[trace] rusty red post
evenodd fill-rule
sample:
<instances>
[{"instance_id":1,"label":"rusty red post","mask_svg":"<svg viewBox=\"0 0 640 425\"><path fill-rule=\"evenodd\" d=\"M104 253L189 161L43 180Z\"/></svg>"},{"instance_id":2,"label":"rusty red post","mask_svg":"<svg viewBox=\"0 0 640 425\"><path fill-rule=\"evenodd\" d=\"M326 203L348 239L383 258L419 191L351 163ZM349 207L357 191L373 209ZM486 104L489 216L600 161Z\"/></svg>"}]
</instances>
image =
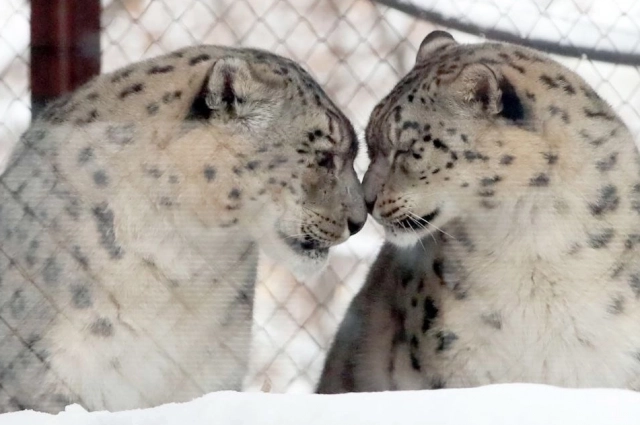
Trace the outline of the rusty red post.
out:
<instances>
[{"instance_id":1,"label":"rusty red post","mask_svg":"<svg viewBox=\"0 0 640 425\"><path fill-rule=\"evenodd\" d=\"M76 88L100 72L100 0L31 0L31 74L32 108L33 116L37 115L45 104L55 98Z\"/></svg>"}]
</instances>

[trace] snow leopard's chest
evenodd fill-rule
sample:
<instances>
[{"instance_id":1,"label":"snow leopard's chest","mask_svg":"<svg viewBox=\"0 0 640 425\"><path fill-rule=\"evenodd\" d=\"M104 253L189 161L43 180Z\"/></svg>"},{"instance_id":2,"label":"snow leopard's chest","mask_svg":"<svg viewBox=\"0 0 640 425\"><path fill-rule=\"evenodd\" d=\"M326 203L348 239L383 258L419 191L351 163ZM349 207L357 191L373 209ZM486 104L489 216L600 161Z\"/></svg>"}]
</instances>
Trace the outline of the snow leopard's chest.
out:
<instances>
[{"instance_id":1,"label":"snow leopard's chest","mask_svg":"<svg viewBox=\"0 0 640 425\"><path fill-rule=\"evenodd\" d=\"M436 261L424 280L407 283L405 297L399 303L404 310L404 325L393 350L391 364L393 382L398 389L465 387L507 382L529 382L572 387L637 387L640 374L640 304L625 282L594 278L582 273L532 267L523 263L519 269L514 263L495 262L489 267L480 268L460 261L455 268Z\"/></svg>"}]
</instances>

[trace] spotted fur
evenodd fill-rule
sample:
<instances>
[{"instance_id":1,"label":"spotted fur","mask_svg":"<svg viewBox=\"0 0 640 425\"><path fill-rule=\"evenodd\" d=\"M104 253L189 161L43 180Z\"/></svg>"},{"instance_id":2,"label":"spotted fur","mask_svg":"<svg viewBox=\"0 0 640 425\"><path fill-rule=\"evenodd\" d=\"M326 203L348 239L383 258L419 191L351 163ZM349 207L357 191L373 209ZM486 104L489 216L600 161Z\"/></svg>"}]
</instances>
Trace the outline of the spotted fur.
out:
<instances>
[{"instance_id":1,"label":"spotted fur","mask_svg":"<svg viewBox=\"0 0 640 425\"><path fill-rule=\"evenodd\" d=\"M314 272L324 265L328 249L362 228L366 215L361 188L352 165L358 146L352 126L305 70L288 59L256 50L199 45L135 64L96 79L50 105L24 135L0 181L0 412L27 408L54 412L75 401L90 409L122 410L188 400L213 390L240 390L249 350L258 248L289 266L298 276Z\"/></svg>"},{"instance_id":2,"label":"spotted fur","mask_svg":"<svg viewBox=\"0 0 640 425\"><path fill-rule=\"evenodd\" d=\"M640 200L640 159L631 134L612 110L579 76L540 53L513 45L492 43L460 45L447 33L435 32L425 39L414 68L373 111L366 133L371 162L363 183L365 198L374 218L384 227L388 241L376 261L364 287L350 307L327 360L318 389L321 393L465 387L512 382L528 382L573 387L613 387L640 390Z\"/></svg>"}]
</instances>

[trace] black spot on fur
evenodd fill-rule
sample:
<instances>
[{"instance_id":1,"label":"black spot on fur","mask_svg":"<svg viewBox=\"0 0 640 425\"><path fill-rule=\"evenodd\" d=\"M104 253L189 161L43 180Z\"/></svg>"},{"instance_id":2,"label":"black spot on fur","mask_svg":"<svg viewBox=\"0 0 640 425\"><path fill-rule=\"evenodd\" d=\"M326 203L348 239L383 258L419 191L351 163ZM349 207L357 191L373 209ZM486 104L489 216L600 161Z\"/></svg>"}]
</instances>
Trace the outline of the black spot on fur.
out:
<instances>
[{"instance_id":1,"label":"black spot on fur","mask_svg":"<svg viewBox=\"0 0 640 425\"><path fill-rule=\"evenodd\" d=\"M636 274L631 275L629 279L629 284L634 293L636 297L636 298L640 298L640 274L636 273Z\"/></svg>"},{"instance_id":2,"label":"black spot on fur","mask_svg":"<svg viewBox=\"0 0 640 425\"><path fill-rule=\"evenodd\" d=\"M87 257L82 253L81 249L78 245L74 245L72 248L71 254L76 261L80 264L83 269L88 269L89 263L89 261Z\"/></svg>"},{"instance_id":3,"label":"black spot on fur","mask_svg":"<svg viewBox=\"0 0 640 425\"><path fill-rule=\"evenodd\" d=\"M600 189L599 193L599 197L597 201L593 203L589 204L590 212L595 216L600 216L608 212L615 211L619 204L619 198L617 194L617 188L612 185L607 185Z\"/></svg>"},{"instance_id":4,"label":"black spot on fur","mask_svg":"<svg viewBox=\"0 0 640 425\"><path fill-rule=\"evenodd\" d=\"M207 182L211 182L215 180L216 176L216 170L213 166L209 165L208 165L204 167L203 174Z\"/></svg>"},{"instance_id":5,"label":"black spot on fur","mask_svg":"<svg viewBox=\"0 0 640 425\"><path fill-rule=\"evenodd\" d=\"M71 290L72 300L74 306L79 309L85 309L91 307L93 303L90 289L85 285L74 285L69 289Z\"/></svg>"},{"instance_id":6,"label":"black spot on fur","mask_svg":"<svg viewBox=\"0 0 640 425\"><path fill-rule=\"evenodd\" d=\"M11 313L12 317L16 318L22 315L25 309L26 305L25 299L23 293L23 289L18 289L13 292L11 297L8 302L9 309Z\"/></svg>"},{"instance_id":7,"label":"black spot on fur","mask_svg":"<svg viewBox=\"0 0 640 425\"><path fill-rule=\"evenodd\" d=\"M618 263L614 268L611 274L610 275L612 279L617 279L620 275L625 269L626 265L625 263Z\"/></svg>"},{"instance_id":8,"label":"black spot on fur","mask_svg":"<svg viewBox=\"0 0 640 425\"><path fill-rule=\"evenodd\" d=\"M514 156L506 154L501 157L500 162L501 165L509 165L512 163L515 158Z\"/></svg>"},{"instance_id":9,"label":"black spot on fur","mask_svg":"<svg viewBox=\"0 0 640 425\"><path fill-rule=\"evenodd\" d=\"M97 223L98 231L100 235L100 242L103 247L109 254L112 259L121 259L124 253L121 247L117 245L114 224L114 216L113 211L109 208L107 203L105 202L94 207L92 211Z\"/></svg>"},{"instance_id":10,"label":"black spot on fur","mask_svg":"<svg viewBox=\"0 0 640 425\"><path fill-rule=\"evenodd\" d=\"M74 122L78 125L84 125L92 123L96 121L99 116L97 109L93 109L83 118L79 118Z\"/></svg>"},{"instance_id":11,"label":"black spot on fur","mask_svg":"<svg viewBox=\"0 0 640 425\"><path fill-rule=\"evenodd\" d=\"M482 322L491 327L497 330L501 330L502 326L502 318L500 314L496 312L491 313L483 315L481 317Z\"/></svg>"},{"instance_id":12,"label":"black spot on fur","mask_svg":"<svg viewBox=\"0 0 640 425\"><path fill-rule=\"evenodd\" d=\"M90 331L92 335L100 337L108 337L112 336L114 332L112 323L109 319L105 318L97 318L90 326Z\"/></svg>"},{"instance_id":13,"label":"black spot on fur","mask_svg":"<svg viewBox=\"0 0 640 425\"><path fill-rule=\"evenodd\" d=\"M414 121L405 121L402 126L402 130L412 129L419 130L420 128L420 124Z\"/></svg>"},{"instance_id":14,"label":"black spot on fur","mask_svg":"<svg viewBox=\"0 0 640 425\"><path fill-rule=\"evenodd\" d=\"M163 98L162 96L162 101L164 104L168 104L175 100L180 99L183 93L179 90L175 90L177 91L168 92L164 93Z\"/></svg>"},{"instance_id":15,"label":"black spot on fur","mask_svg":"<svg viewBox=\"0 0 640 425\"><path fill-rule=\"evenodd\" d=\"M414 351L410 352L410 359L412 368L417 371L421 371L421 365L419 360L414 352L412 352Z\"/></svg>"},{"instance_id":16,"label":"black spot on fur","mask_svg":"<svg viewBox=\"0 0 640 425\"><path fill-rule=\"evenodd\" d=\"M604 159L597 161L596 166L597 169L602 172L610 171L616 165L618 153L614 152Z\"/></svg>"},{"instance_id":17,"label":"black spot on fur","mask_svg":"<svg viewBox=\"0 0 640 425\"><path fill-rule=\"evenodd\" d=\"M156 103L152 103L146 106L147 110L147 111L150 116L156 115L159 110L159 105Z\"/></svg>"},{"instance_id":18,"label":"black spot on fur","mask_svg":"<svg viewBox=\"0 0 640 425\"><path fill-rule=\"evenodd\" d=\"M625 299L621 296L620 296L613 298L607 309L608 312L615 315L618 315L624 312L624 307L625 307L624 303Z\"/></svg>"},{"instance_id":19,"label":"black spot on fur","mask_svg":"<svg viewBox=\"0 0 640 425\"><path fill-rule=\"evenodd\" d=\"M557 163L558 159L558 155L547 152L542 154L549 165L553 165Z\"/></svg>"},{"instance_id":20,"label":"black spot on fur","mask_svg":"<svg viewBox=\"0 0 640 425\"><path fill-rule=\"evenodd\" d=\"M459 338L455 333L448 331L439 331L436 335L438 341L438 345L436 351L440 352L445 351L451 348L452 344Z\"/></svg>"},{"instance_id":21,"label":"black spot on fur","mask_svg":"<svg viewBox=\"0 0 640 425\"><path fill-rule=\"evenodd\" d=\"M463 152L465 159L470 162L472 162L476 160L477 159L484 161L488 161L488 157L476 151L467 150Z\"/></svg>"},{"instance_id":22,"label":"black spot on fur","mask_svg":"<svg viewBox=\"0 0 640 425\"><path fill-rule=\"evenodd\" d=\"M83 165L90 161L93 157L94 156L94 152L92 147L85 147L79 152L77 161L79 165Z\"/></svg>"},{"instance_id":23,"label":"black spot on fur","mask_svg":"<svg viewBox=\"0 0 640 425\"><path fill-rule=\"evenodd\" d=\"M555 82L553 78L546 74L542 74L539 78L539 79L547 88L554 89L559 87L559 85Z\"/></svg>"},{"instance_id":24,"label":"black spot on fur","mask_svg":"<svg viewBox=\"0 0 640 425\"><path fill-rule=\"evenodd\" d=\"M439 258L435 259L432 266L434 274L441 280L443 279L443 260Z\"/></svg>"},{"instance_id":25,"label":"black spot on fur","mask_svg":"<svg viewBox=\"0 0 640 425\"><path fill-rule=\"evenodd\" d=\"M400 277L400 283L402 287L406 289L413 277L411 270L404 268L401 270Z\"/></svg>"},{"instance_id":26,"label":"black spot on fur","mask_svg":"<svg viewBox=\"0 0 640 425\"><path fill-rule=\"evenodd\" d=\"M568 112L564 109L558 107L554 105L550 105L548 109L552 117L553 116L560 116L563 122L567 124L570 123L570 118Z\"/></svg>"},{"instance_id":27,"label":"black spot on fur","mask_svg":"<svg viewBox=\"0 0 640 425\"><path fill-rule=\"evenodd\" d=\"M249 170L254 170L258 168L260 164L260 161L256 160L254 160L247 163L246 168Z\"/></svg>"},{"instance_id":28,"label":"black spot on fur","mask_svg":"<svg viewBox=\"0 0 640 425\"><path fill-rule=\"evenodd\" d=\"M431 297L427 296L424 301L424 305L423 320L421 329L423 333L427 332L429 330L434 319L437 317L439 310L435 304L434 300Z\"/></svg>"},{"instance_id":29,"label":"black spot on fur","mask_svg":"<svg viewBox=\"0 0 640 425\"><path fill-rule=\"evenodd\" d=\"M148 74L150 75L155 74L162 74L171 72L175 69L173 65L169 65L163 66L156 65L154 66L148 70Z\"/></svg>"},{"instance_id":30,"label":"black spot on fur","mask_svg":"<svg viewBox=\"0 0 640 425\"><path fill-rule=\"evenodd\" d=\"M241 194L240 190L236 188L234 188L229 192L228 197L230 199L236 199L236 200L240 198Z\"/></svg>"},{"instance_id":31,"label":"black spot on fur","mask_svg":"<svg viewBox=\"0 0 640 425\"><path fill-rule=\"evenodd\" d=\"M114 75L111 80L112 83L117 83L127 78L133 73L133 69L132 68L128 68L123 70L117 71Z\"/></svg>"},{"instance_id":32,"label":"black spot on fur","mask_svg":"<svg viewBox=\"0 0 640 425\"><path fill-rule=\"evenodd\" d=\"M446 387L446 382L441 378L434 378L431 383L430 388L434 390L442 389Z\"/></svg>"},{"instance_id":33,"label":"black spot on fur","mask_svg":"<svg viewBox=\"0 0 640 425\"><path fill-rule=\"evenodd\" d=\"M46 260L45 265L41 272L43 280L47 284L52 285L58 283L60 276L62 271L55 257L51 257Z\"/></svg>"},{"instance_id":34,"label":"black spot on fur","mask_svg":"<svg viewBox=\"0 0 640 425\"><path fill-rule=\"evenodd\" d=\"M586 141L593 146L597 146L596 147L600 146L606 142L608 140L604 137L595 137L591 135L585 130L581 130L579 134Z\"/></svg>"},{"instance_id":35,"label":"black spot on fur","mask_svg":"<svg viewBox=\"0 0 640 425\"><path fill-rule=\"evenodd\" d=\"M318 165L322 167L328 168L332 168L333 164L333 153L326 151L321 151L315 153L318 160ZM270 161L267 166L268 170L272 170L279 167L279 166L288 162L288 158L284 156L277 156Z\"/></svg>"},{"instance_id":36,"label":"black spot on fur","mask_svg":"<svg viewBox=\"0 0 640 425\"><path fill-rule=\"evenodd\" d=\"M520 99L516 92L514 87L509 80L503 77L499 83L499 86L502 92L502 103L503 107L500 116L512 121L519 121L524 119L524 108Z\"/></svg>"},{"instance_id":37,"label":"black spot on fur","mask_svg":"<svg viewBox=\"0 0 640 425\"><path fill-rule=\"evenodd\" d=\"M486 177L481 179L481 186L490 186L494 185L502 180L501 176L497 175L496 175L492 177Z\"/></svg>"},{"instance_id":38,"label":"black spot on fur","mask_svg":"<svg viewBox=\"0 0 640 425\"><path fill-rule=\"evenodd\" d=\"M625 248L629 250L629 249L633 249L636 245L640 245L640 234L630 234L627 238L625 242Z\"/></svg>"},{"instance_id":39,"label":"black spot on fur","mask_svg":"<svg viewBox=\"0 0 640 425\"><path fill-rule=\"evenodd\" d=\"M142 83L137 83L127 87L123 90L121 91L119 95L120 99L124 99L130 95L142 92L144 89L144 84Z\"/></svg>"},{"instance_id":40,"label":"black spot on fur","mask_svg":"<svg viewBox=\"0 0 640 425\"><path fill-rule=\"evenodd\" d=\"M611 121L615 120L615 116L607 112L603 111L599 111L589 110L588 108L584 108L584 113L587 118L595 118L602 119L606 121Z\"/></svg>"},{"instance_id":41,"label":"black spot on fur","mask_svg":"<svg viewBox=\"0 0 640 425\"><path fill-rule=\"evenodd\" d=\"M147 175L155 179L159 179L162 175L163 174L161 170L156 167L152 167L148 168L145 168L144 171Z\"/></svg>"},{"instance_id":42,"label":"black spot on fur","mask_svg":"<svg viewBox=\"0 0 640 425\"><path fill-rule=\"evenodd\" d=\"M529 184L530 186L535 187L545 187L549 185L550 180L547 174L543 173L541 173L530 179Z\"/></svg>"},{"instance_id":43,"label":"black spot on fur","mask_svg":"<svg viewBox=\"0 0 640 425\"><path fill-rule=\"evenodd\" d=\"M198 64L206 61L210 59L211 58L210 55L206 54L201 54L199 55L194 57L189 60L189 64L190 66L194 66Z\"/></svg>"},{"instance_id":44,"label":"black spot on fur","mask_svg":"<svg viewBox=\"0 0 640 425\"><path fill-rule=\"evenodd\" d=\"M410 340L410 346L413 348L419 348L419 341L416 335L413 335Z\"/></svg>"},{"instance_id":45,"label":"black spot on fur","mask_svg":"<svg viewBox=\"0 0 640 425\"><path fill-rule=\"evenodd\" d=\"M117 125L110 125L106 130L106 134L107 140L111 143L123 146L128 145L133 143L134 131L135 129L134 124L130 123L131 124Z\"/></svg>"},{"instance_id":46,"label":"black spot on fur","mask_svg":"<svg viewBox=\"0 0 640 425\"><path fill-rule=\"evenodd\" d=\"M437 138L433 140L434 147L445 152L449 151L449 147L438 138Z\"/></svg>"},{"instance_id":47,"label":"black spot on fur","mask_svg":"<svg viewBox=\"0 0 640 425\"><path fill-rule=\"evenodd\" d=\"M93 173L93 179L95 184L99 187L107 187L109 183L109 179L108 176L104 170L99 170Z\"/></svg>"},{"instance_id":48,"label":"black spot on fur","mask_svg":"<svg viewBox=\"0 0 640 425\"><path fill-rule=\"evenodd\" d=\"M607 246L609 242L613 239L615 233L613 229L606 229L598 233L590 233L588 236L588 242L591 247L595 249L599 249Z\"/></svg>"}]
</instances>

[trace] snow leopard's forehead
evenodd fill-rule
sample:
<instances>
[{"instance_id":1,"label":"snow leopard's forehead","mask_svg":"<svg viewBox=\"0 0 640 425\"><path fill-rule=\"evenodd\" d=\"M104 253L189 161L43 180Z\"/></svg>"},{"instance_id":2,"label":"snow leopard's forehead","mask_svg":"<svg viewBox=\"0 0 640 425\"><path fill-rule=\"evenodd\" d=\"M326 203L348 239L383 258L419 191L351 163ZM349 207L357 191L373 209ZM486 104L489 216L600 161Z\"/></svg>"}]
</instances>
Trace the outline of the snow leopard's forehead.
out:
<instances>
[{"instance_id":1,"label":"snow leopard's forehead","mask_svg":"<svg viewBox=\"0 0 640 425\"><path fill-rule=\"evenodd\" d=\"M453 42L444 44L430 52L428 56L417 62L412 70L396 84L389 94L378 103L371 114L366 130L366 137L371 158L378 152L383 154L393 148L389 141L395 139L389 135L399 125L406 125L402 117L406 110L421 110L426 123L431 116L440 111L438 98L443 86L455 79L466 66L473 64L482 64L500 69L508 68L523 80L531 79L526 70L535 69L530 75L540 74L537 84L545 82L544 71L538 71L539 67L555 75L560 83L574 77L572 72L539 52L524 47L506 43L459 44ZM509 84L518 86L519 82L518 78L509 80ZM540 86L541 90L549 87Z\"/></svg>"}]
</instances>

